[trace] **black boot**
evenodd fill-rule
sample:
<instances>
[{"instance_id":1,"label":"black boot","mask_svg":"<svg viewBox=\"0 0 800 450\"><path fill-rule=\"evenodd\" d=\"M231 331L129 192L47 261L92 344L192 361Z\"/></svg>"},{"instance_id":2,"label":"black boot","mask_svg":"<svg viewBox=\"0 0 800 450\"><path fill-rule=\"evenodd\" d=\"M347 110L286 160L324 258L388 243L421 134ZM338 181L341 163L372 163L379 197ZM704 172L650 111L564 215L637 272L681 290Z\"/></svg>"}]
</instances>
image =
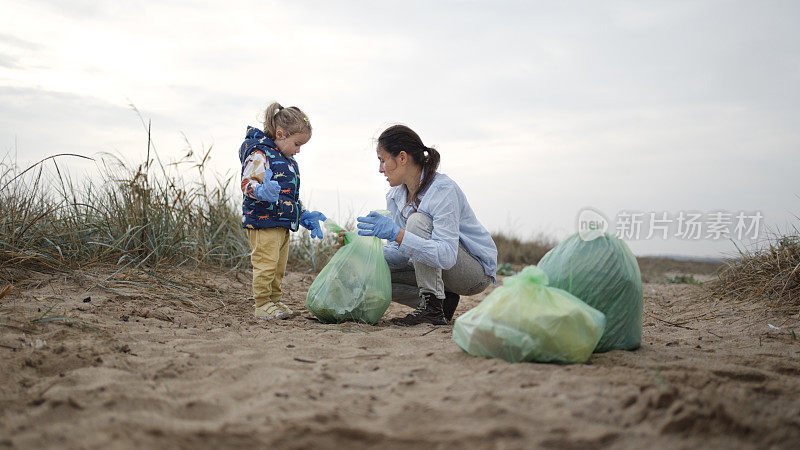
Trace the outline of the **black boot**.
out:
<instances>
[{"instance_id":1,"label":"black boot","mask_svg":"<svg viewBox=\"0 0 800 450\"><path fill-rule=\"evenodd\" d=\"M391 320L391 323L404 326L411 326L424 323L429 323L435 325L447 325L448 323L444 316L442 307L443 299L438 299L434 294L428 293L424 293L420 295L421 301L415 310L403 318L395 318Z\"/></svg>"},{"instance_id":2,"label":"black boot","mask_svg":"<svg viewBox=\"0 0 800 450\"><path fill-rule=\"evenodd\" d=\"M445 291L445 298L443 301L443 314L445 318L448 322L451 322L454 314L459 302L460 296L454 293Z\"/></svg>"}]
</instances>

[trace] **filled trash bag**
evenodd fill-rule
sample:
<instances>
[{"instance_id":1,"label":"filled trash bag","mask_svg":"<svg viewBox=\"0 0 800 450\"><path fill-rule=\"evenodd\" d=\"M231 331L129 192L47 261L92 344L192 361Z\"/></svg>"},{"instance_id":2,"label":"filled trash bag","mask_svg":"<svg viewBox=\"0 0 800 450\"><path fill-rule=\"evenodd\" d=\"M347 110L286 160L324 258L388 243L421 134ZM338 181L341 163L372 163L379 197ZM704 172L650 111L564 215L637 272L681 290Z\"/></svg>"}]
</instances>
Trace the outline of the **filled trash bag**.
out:
<instances>
[{"instance_id":1,"label":"filled trash bag","mask_svg":"<svg viewBox=\"0 0 800 450\"><path fill-rule=\"evenodd\" d=\"M512 362L531 361L565 363L582 363L588 360L603 333L605 322L604 315L567 292L560 289L549 287L546 274L536 266L528 266L516 275L504 279L503 284L492 292L478 305L456 319L453 330L453 340L470 355L499 358Z\"/></svg>"},{"instance_id":2,"label":"filled trash bag","mask_svg":"<svg viewBox=\"0 0 800 450\"><path fill-rule=\"evenodd\" d=\"M355 321L376 324L389 306L391 299L391 278L389 268L384 258L381 239L370 236L360 236L355 232L345 232L344 239L345 245L337 251L313 282L309 289L305 304L309 311L321 321L327 323L337 323L347 321ZM329 220L324 223L329 231L337 232L342 229Z\"/></svg>"},{"instance_id":3,"label":"filled trash bag","mask_svg":"<svg viewBox=\"0 0 800 450\"><path fill-rule=\"evenodd\" d=\"M602 352L617 349L637 349L641 345L643 298L640 270L636 258L625 243L615 236L605 233L589 241L585 241L576 233L565 240L547 253L537 265L547 274L551 286L560 288L574 295L606 315L607 323L605 331L595 351Z\"/></svg>"}]
</instances>

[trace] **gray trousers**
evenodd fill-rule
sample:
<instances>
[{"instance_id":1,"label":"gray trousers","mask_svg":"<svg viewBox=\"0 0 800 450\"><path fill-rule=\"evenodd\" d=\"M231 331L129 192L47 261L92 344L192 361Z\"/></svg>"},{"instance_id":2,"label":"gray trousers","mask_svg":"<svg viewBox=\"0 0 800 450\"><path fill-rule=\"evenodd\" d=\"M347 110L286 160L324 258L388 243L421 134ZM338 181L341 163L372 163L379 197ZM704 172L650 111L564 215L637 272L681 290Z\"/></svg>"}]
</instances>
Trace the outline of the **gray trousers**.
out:
<instances>
[{"instance_id":1,"label":"gray trousers","mask_svg":"<svg viewBox=\"0 0 800 450\"><path fill-rule=\"evenodd\" d=\"M445 291L463 295L475 295L486 289L492 282L492 277L486 275L480 262L473 256L459 243L457 258L455 265L448 270L444 270L411 260L407 265L400 267L390 266L392 285L392 300L415 308L420 303L420 293L432 293L438 298L445 298ZM425 214L416 212L409 215L405 232L414 234L425 239L430 239L433 228L433 223L431 218Z\"/></svg>"}]
</instances>

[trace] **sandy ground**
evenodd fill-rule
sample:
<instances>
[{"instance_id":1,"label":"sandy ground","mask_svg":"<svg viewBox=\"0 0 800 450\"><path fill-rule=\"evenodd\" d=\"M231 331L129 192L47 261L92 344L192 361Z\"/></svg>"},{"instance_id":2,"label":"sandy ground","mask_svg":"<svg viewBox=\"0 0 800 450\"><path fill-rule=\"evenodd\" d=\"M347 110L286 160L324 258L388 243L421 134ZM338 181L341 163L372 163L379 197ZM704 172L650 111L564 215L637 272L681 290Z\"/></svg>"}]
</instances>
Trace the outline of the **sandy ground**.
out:
<instances>
[{"instance_id":1,"label":"sandy ground","mask_svg":"<svg viewBox=\"0 0 800 450\"><path fill-rule=\"evenodd\" d=\"M302 305L312 276L290 272L285 280L287 302L303 313L288 321L258 321L251 317L247 277L221 273L194 273L193 306L173 294L149 289L135 280L113 285L119 293L92 288L107 273L85 273L77 277L39 277L0 300L0 448L135 448L240 448L274 446L284 448L401 448L421 446L443 448L644 448L798 448L800 444L800 346L797 310L790 313L700 297L703 288L691 285L645 284L644 343L639 351L597 354L585 365L517 364L468 356L451 341L451 327L422 326L402 328L382 323L375 327L354 324L328 325L312 321ZM459 315L479 302L488 292L461 300ZM385 317L403 315L408 309L393 304Z\"/></svg>"}]
</instances>

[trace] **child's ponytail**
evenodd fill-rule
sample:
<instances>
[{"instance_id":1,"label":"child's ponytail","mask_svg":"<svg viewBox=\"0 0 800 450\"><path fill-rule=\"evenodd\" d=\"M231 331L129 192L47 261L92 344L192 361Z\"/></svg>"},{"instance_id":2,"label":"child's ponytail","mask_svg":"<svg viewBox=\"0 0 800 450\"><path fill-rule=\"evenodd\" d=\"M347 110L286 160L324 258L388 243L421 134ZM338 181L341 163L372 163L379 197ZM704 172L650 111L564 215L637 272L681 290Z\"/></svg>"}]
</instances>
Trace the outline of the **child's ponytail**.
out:
<instances>
[{"instance_id":1,"label":"child's ponytail","mask_svg":"<svg viewBox=\"0 0 800 450\"><path fill-rule=\"evenodd\" d=\"M305 113L297 107L293 106L285 108L277 102L273 102L266 109L264 113L264 133L271 139L275 140L277 129L280 127L289 136L299 133L311 133L311 125Z\"/></svg>"}]
</instances>

